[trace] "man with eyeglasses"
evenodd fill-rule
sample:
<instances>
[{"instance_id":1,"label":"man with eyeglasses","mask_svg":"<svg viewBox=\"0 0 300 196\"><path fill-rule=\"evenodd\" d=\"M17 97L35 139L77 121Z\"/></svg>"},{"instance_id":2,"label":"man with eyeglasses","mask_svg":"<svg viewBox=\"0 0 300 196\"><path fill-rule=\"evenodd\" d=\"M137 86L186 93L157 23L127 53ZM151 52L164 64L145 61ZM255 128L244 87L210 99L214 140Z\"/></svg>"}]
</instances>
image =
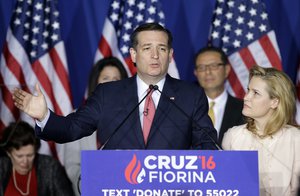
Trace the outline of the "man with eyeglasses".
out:
<instances>
[{"instance_id":1,"label":"man with eyeglasses","mask_svg":"<svg viewBox=\"0 0 300 196\"><path fill-rule=\"evenodd\" d=\"M209 115L211 116L214 126L218 133L218 143L221 145L224 133L230 128L234 126L239 125L244 123L242 112L243 106L243 101L230 95L225 89L225 83L230 72L231 67L230 66L226 55L221 49L214 47L210 46L201 49L195 56L195 65L194 74L198 81L199 85L203 87L207 96L210 108Z\"/></svg>"}]
</instances>

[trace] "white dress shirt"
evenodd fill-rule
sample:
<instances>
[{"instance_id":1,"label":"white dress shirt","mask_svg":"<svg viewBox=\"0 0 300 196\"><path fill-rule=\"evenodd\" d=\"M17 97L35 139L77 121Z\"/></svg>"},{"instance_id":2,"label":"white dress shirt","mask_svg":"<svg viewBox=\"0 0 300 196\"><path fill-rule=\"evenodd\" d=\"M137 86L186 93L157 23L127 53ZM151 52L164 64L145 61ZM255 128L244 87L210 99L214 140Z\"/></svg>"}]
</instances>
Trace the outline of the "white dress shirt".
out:
<instances>
[{"instance_id":1,"label":"white dress shirt","mask_svg":"<svg viewBox=\"0 0 300 196\"><path fill-rule=\"evenodd\" d=\"M143 82L137 74L137 87L139 103L142 100L147 93L148 88L149 90L149 85L147 85L144 81ZM161 94L158 90L155 90L152 94L152 98L154 102L155 106L156 109L158 105L158 104ZM141 125L143 125L143 114L145 102L146 98L141 103L139 106L139 113ZM159 90L162 91L165 82L165 78L164 78L157 83L152 85L157 85Z\"/></svg>"},{"instance_id":2,"label":"white dress shirt","mask_svg":"<svg viewBox=\"0 0 300 196\"><path fill-rule=\"evenodd\" d=\"M213 101L215 104L213 108L215 119L214 127L217 131L218 137L220 131L223 118L223 117L225 110L226 103L228 98L228 94L226 90L224 90L222 94L220 94L217 98L213 99L207 97L209 104Z\"/></svg>"}]
</instances>

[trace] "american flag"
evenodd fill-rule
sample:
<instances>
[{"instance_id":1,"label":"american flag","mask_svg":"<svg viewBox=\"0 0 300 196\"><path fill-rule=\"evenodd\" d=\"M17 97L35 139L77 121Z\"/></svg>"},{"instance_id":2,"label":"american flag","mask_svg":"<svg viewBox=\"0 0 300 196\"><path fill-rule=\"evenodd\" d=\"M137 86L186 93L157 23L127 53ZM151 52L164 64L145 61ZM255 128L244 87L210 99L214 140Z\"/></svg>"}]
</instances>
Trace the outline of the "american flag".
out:
<instances>
[{"instance_id":1,"label":"american flag","mask_svg":"<svg viewBox=\"0 0 300 196\"><path fill-rule=\"evenodd\" d=\"M135 74L136 68L133 64L130 58L129 50L130 46L130 36L134 29L139 25L143 23L150 22L157 22L164 26L165 17L161 7L161 3L157 0L113 0L110 6L104 25L103 30L98 46L95 57L95 62L104 57L114 56L120 59L123 63L129 75ZM179 74L174 60L171 61L168 71L170 75L174 77L179 78Z\"/></svg>"},{"instance_id":2,"label":"american flag","mask_svg":"<svg viewBox=\"0 0 300 196\"><path fill-rule=\"evenodd\" d=\"M0 122L1 130L11 122L14 121L25 120L34 126L34 120L19 111L13 104L11 93L15 87L21 88L31 93L34 93L34 86L37 82L44 93L49 108L58 114L62 115L66 115L72 111L71 95L68 70L64 46L60 33L59 13L57 9L55 1L49 0L17 0L15 8L7 32L6 39L1 58L1 68L0 81L1 85L0 108L1 121ZM53 142L47 142L42 141L41 153L50 154L59 158L63 163L63 145L54 144Z\"/></svg>"},{"instance_id":3,"label":"american flag","mask_svg":"<svg viewBox=\"0 0 300 196\"><path fill-rule=\"evenodd\" d=\"M258 0L217 0L212 23L211 36L211 45L222 48L227 55L230 63L233 68L229 76L229 82L227 86L230 92L234 95L241 98L244 96L248 84L249 70L255 64L265 67L274 67L282 71L280 52L277 43L275 33L271 28L268 19L268 15L265 9L265 6L262 1Z\"/></svg>"}]
</instances>

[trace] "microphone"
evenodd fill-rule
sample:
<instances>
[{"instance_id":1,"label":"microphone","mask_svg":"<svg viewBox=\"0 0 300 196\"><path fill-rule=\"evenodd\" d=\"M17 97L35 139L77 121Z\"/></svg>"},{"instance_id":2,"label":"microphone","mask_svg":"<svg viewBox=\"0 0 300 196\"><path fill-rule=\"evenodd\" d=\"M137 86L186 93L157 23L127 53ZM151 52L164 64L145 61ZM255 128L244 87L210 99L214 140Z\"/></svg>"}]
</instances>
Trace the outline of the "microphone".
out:
<instances>
[{"instance_id":1,"label":"microphone","mask_svg":"<svg viewBox=\"0 0 300 196\"><path fill-rule=\"evenodd\" d=\"M189 115L180 107L176 104L172 98L167 96L167 95L160 90L159 89L157 85L153 86L154 91L155 90L158 90L161 94L162 95L170 101L170 103L172 103L184 116L188 119L190 119ZM209 134L205 128L200 129L203 130L203 131L213 143L218 150L223 150L217 143ZM192 119L192 121L198 128L201 127L197 122Z\"/></svg>"},{"instance_id":2,"label":"microphone","mask_svg":"<svg viewBox=\"0 0 300 196\"><path fill-rule=\"evenodd\" d=\"M98 150L103 150L107 144L110 140L118 131L131 115L136 109L146 98L151 92L157 90L158 88L156 84L155 86L151 84L150 83L149 88L150 89L146 94L130 112L126 116L123 120L117 127L104 143ZM81 194L80 181L81 183L81 173L77 181L77 189L80 194ZM143 112L144 115L148 115L148 110L147 110Z\"/></svg>"},{"instance_id":3,"label":"microphone","mask_svg":"<svg viewBox=\"0 0 300 196\"><path fill-rule=\"evenodd\" d=\"M135 106L121 122L112 133L104 143L99 149L99 150L103 150L107 144L110 140L118 131L131 115L136 109L146 98L152 91L158 90L158 89L157 85L153 85L151 84L150 83L149 88L150 89L146 94ZM143 113L145 116L148 115L148 110L146 109Z\"/></svg>"}]
</instances>

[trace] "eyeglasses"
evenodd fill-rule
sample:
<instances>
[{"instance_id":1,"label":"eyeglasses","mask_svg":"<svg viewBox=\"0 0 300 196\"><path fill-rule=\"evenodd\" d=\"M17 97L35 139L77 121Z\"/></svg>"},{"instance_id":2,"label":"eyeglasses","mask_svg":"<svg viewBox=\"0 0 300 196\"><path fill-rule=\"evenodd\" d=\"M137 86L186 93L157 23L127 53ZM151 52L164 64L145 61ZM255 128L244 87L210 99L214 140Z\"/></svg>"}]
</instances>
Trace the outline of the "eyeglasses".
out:
<instances>
[{"instance_id":1,"label":"eyeglasses","mask_svg":"<svg viewBox=\"0 0 300 196\"><path fill-rule=\"evenodd\" d=\"M219 66L223 66L226 64L222 63L210 63L212 64L203 65L205 64L197 65L196 66L196 71L202 72L206 71L207 67L208 68L211 70L215 70L219 69Z\"/></svg>"}]
</instances>

